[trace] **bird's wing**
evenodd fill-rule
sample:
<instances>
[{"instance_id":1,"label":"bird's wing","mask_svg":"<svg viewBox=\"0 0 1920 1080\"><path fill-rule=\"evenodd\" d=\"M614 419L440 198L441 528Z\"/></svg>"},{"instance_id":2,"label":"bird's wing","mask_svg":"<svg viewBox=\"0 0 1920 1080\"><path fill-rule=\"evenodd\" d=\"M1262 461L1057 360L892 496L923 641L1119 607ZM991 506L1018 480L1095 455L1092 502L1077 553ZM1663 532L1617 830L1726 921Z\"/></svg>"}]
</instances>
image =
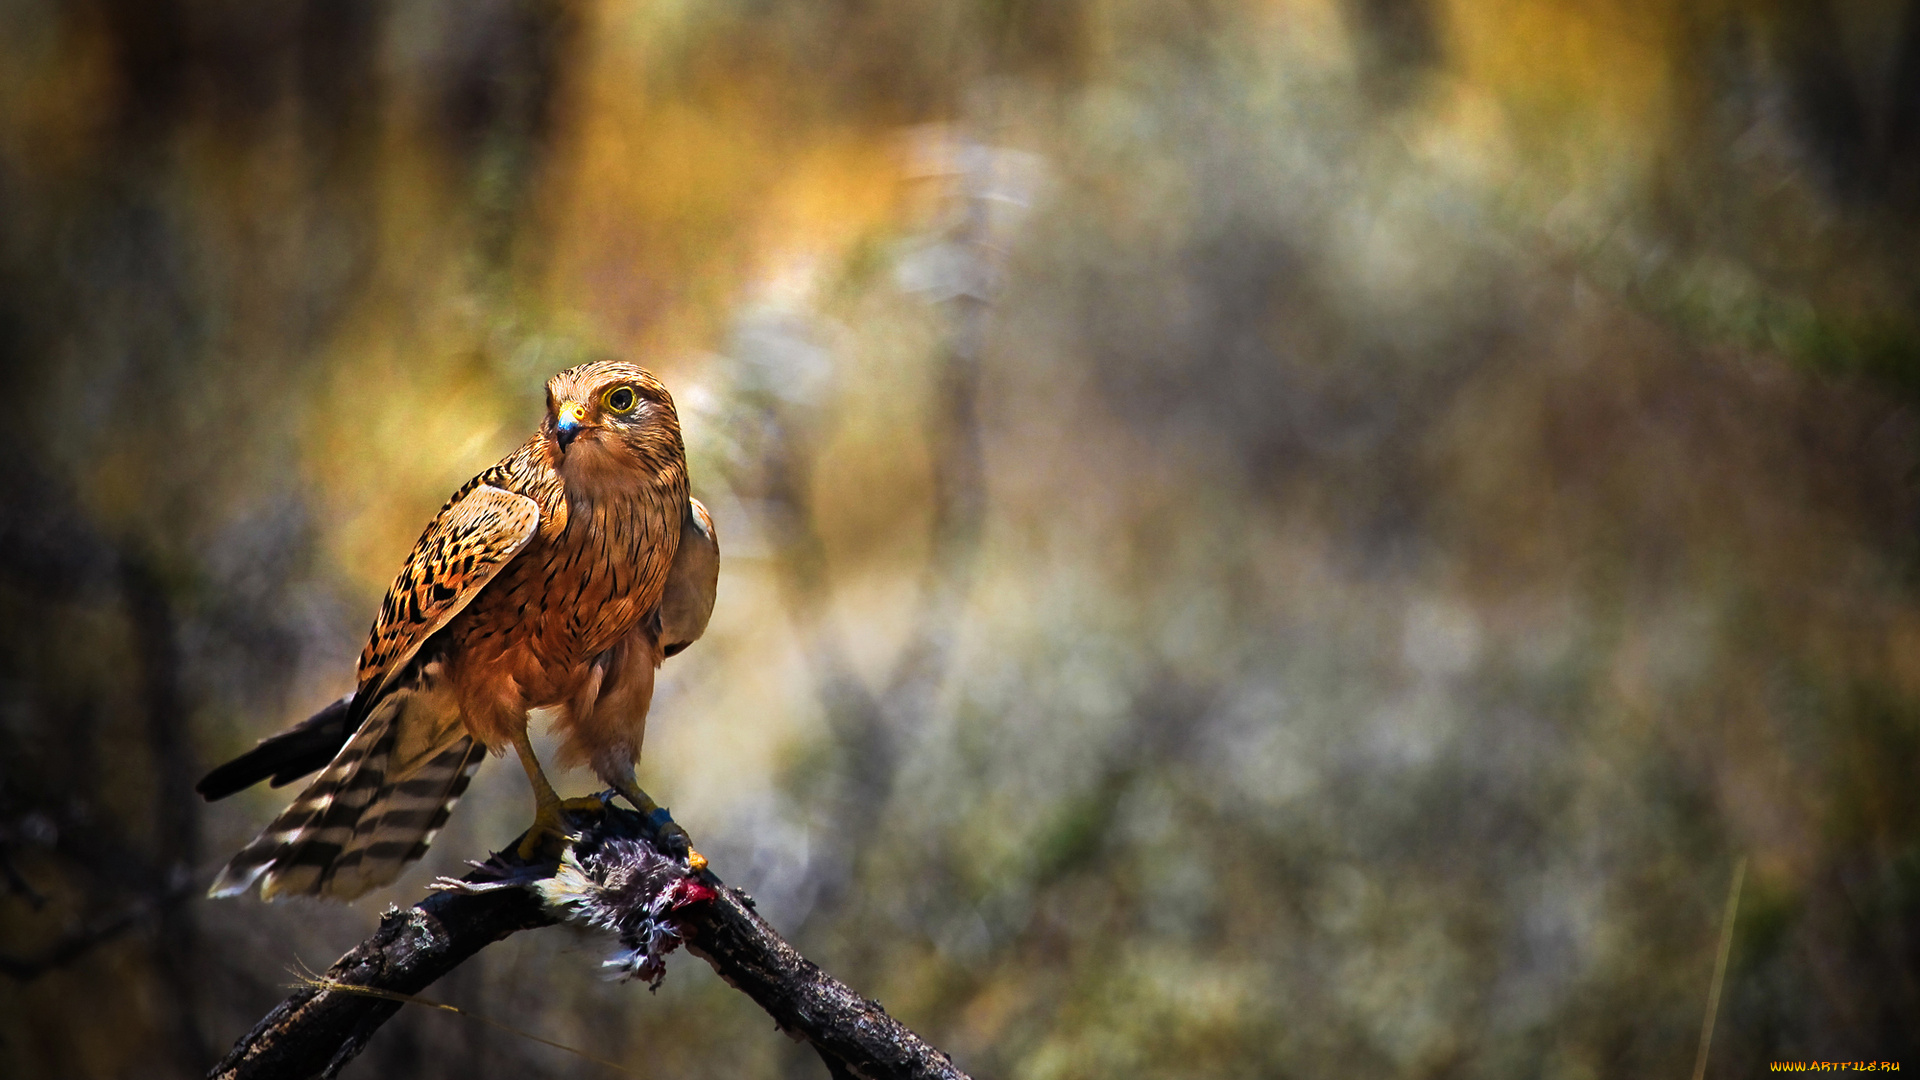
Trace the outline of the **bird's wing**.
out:
<instances>
[{"instance_id":1,"label":"bird's wing","mask_svg":"<svg viewBox=\"0 0 1920 1080\"><path fill-rule=\"evenodd\" d=\"M423 535L385 600L361 662L361 687L294 727L263 740L252 750L208 773L196 788L208 801L220 799L270 777L276 788L327 765L359 731L391 676L403 670L425 641L457 613L523 547L538 527L539 511L533 499L479 483L451 500Z\"/></svg>"},{"instance_id":2,"label":"bird's wing","mask_svg":"<svg viewBox=\"0 0 1920 1080\"><path fill-rule=\"evenodd\" d=\"M382 687L413 660L423 644L462 610L535 535L540 521L539 503L528 497L481 483L450 502L426 529L385 597L359 664L359 687L355 695L355 712L363 718L376 703Z\"/></svg>"},{"instance_id":3,"label":"bird's wing","mask_svg":"<svg viewBox=\"0 0 1920 1080\"><path fill-rule=\"evenodd\" d=\"M710 513L698 499L689 498L676 554L669 569L660 609L661 634L660 641L664 656L672 656L699 638L707 627L715 601L719 563L717 535Z\"/></svg>"}]
</instances>

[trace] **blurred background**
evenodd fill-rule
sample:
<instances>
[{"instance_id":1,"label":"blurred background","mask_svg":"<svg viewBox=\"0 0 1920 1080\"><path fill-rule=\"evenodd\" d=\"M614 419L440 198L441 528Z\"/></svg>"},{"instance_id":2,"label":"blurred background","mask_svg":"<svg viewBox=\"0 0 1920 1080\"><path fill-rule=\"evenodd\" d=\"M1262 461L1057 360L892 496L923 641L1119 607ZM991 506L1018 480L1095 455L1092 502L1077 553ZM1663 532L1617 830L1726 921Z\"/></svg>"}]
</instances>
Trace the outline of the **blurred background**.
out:
<instances>
[{"instance_id":1,"label":"blurred background","mask_svg":"<svg viewBox=\"0 0 1920 1080\"><path fill-rule=\"evenodd\" d=\"M798 947L985 1077L1684 1076L1693 1068L1735 865L1747 859L1708 1076L1752 1076L1773 1059L1920 1060L1920 413L1920 0L705 0L4 1L0 24L0 1071L13 1078L197 1076L283 994L301 966L319 971L432 879L507 842L531 814L520 770L490 763L423 866L354 907L202 899L214 869L292 796L285 788L202 805L195 777L343 692L379 597L423 524L452 489L526 438L548 374L604 349L648 363L678 397L697 492L716 512L725 560L709 636L664 668L640 779ZM519 935L470 962L428 995L656 1076L822 1077L822 1065L696 959L677 955L658 994L600 979L611 942L557 929ZM453 1015L407 1008L346 1072L353 1077L608 1076L616 1072Z\"/></svg>"}]
</instances>

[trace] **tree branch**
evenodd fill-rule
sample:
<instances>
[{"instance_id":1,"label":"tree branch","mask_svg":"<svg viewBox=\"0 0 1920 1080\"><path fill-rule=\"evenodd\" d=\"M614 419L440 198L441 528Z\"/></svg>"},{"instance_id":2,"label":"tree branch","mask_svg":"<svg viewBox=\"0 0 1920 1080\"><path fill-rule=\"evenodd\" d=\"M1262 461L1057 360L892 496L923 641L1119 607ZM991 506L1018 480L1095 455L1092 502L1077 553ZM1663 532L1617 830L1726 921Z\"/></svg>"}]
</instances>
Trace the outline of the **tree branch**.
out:
<instances>
[{"instance_id":1,"label":"tree branch","mask_svg":"<svg viewBox=\"0 0 1920 1080\"><path fill-rule=\"evenodd\" d=\"M400 1008L400 1001L330 987L340 985L413 995L484 948L516 932L571 921L615 932L628 950L608 963L632 976L657 979L663 955L681 942L769 1013L784 1032L813 1046L834 1074L877 1080L967 1080L950 1059L888 1015L880 1003L861 997L799 954L754 912L752 898L705 872L695 875L654 847L646 820L634 812L609 806L603 814L574 821L581 831L561 863L529 866L501 857L409 909L389 911L376 933L339 959L316 984L302 987L274 1009L208 1074L217 1080L302 1080L315 1076L332 1077L363 1048L374 1031Z\"/></svg>"},{"instance_id":2,"label":"tree branch","mask_svg":"<svg viewBox=\"0 0 1920 1080\"><path fill-rule=\"evenodd\" d=\"M839 1063L848 1075L876 1080L896 1078L935 1078L966 1080L966 1075L947 1057L890 1016L877 1001L860 996L801 955L752 910L752 900L739 890L722 886L715 899L691 914L687 943L689 951L707 961L722 978L757 1002L788 1034L809 1042L830 1065Z\"/></svg>"}]
</instances>

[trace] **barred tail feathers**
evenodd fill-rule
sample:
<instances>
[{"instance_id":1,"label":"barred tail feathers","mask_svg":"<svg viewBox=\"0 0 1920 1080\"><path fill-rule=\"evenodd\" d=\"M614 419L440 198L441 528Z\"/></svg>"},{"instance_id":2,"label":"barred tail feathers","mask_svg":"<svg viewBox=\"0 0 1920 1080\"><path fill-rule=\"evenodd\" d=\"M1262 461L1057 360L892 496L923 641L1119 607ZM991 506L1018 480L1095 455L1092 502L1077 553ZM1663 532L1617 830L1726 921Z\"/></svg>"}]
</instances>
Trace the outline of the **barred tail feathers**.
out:
<instances>
[{"instance_id":1,"label":"barred tail feathers","mask_svg":"<svg viewBox=\"0 0 1920 1080\"><path fill-rule=\"evenodd\" d=\"M485 755L484 748L469 737L461 736L404 779L386 784L361 817L346 848L324 873L322 894L349 900L395 879L407 864L423 857Z\"/></svg>"},{"instance_id":2,"label":"barred tail feathers","mask_svg":"<svg viewBox=\"0 0 1920 1080\"><path fill-rule=\"evenodd\" d=\"M281 892L318 892L317 888L300 888L292 879L311 877L317 885L319 872L337 856L384 778L384 764L390 754L399 702L390 702L375 710L334 758L258 836L230 860L209 891L215 898L242 894L264 877L263 896ZM315 847L322 835L328 838L332 848Z\"/></svg>"},{"instance_id":3,"label":"barred tail feathers","mask_svg":"<svg viewBox=\"0 0 1920 1080\"><path fill-rule=\"evenodd\" d=\"M418 740L420 716L415 695L401 691L378 705L349 743L282 814L228 863L210 891L212 896L237 896L259 882L263 899L284 895L310 895L349 900L396 878L405 865L421 857L467 787L485 751L457 725L435 724L440 736L426 755L406 755L420 762L399 776L393 766L396 746Z\"/></svg>"},{"instance_id":4,"label":"barred tail feathers","mask_svg":"<svg viewBox=\"0 0 1920 1080\"><path fill-rule=\"evenodd\" d=\"M196 790L207 801L222 799L264 780L270 780L276 788L325 767L350 740L352 734L350 710L354 694L349 693L294 727L263 740L251 750L212 770L197 783Z\"/></svg>"}]
</instances>

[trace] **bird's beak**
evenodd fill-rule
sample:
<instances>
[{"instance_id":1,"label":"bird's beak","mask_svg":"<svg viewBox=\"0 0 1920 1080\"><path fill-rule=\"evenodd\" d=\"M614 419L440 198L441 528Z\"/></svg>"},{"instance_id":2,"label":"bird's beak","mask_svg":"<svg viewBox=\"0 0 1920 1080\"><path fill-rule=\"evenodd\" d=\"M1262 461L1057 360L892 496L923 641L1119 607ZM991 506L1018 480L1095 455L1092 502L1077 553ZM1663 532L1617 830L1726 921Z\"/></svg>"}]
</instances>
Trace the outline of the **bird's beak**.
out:
<instances>
[{"instance_id":1,"label":"bird's beak","mask_svg":"<svg viewBox=\"0 0 1920 1080\"><path fill-rule=\"evenodd\" d=\"M587 410L583 403L573 401L562 402L557 412L556 427L557 439L563 454L584 425Z\"/></svg>"}]
</instances>

